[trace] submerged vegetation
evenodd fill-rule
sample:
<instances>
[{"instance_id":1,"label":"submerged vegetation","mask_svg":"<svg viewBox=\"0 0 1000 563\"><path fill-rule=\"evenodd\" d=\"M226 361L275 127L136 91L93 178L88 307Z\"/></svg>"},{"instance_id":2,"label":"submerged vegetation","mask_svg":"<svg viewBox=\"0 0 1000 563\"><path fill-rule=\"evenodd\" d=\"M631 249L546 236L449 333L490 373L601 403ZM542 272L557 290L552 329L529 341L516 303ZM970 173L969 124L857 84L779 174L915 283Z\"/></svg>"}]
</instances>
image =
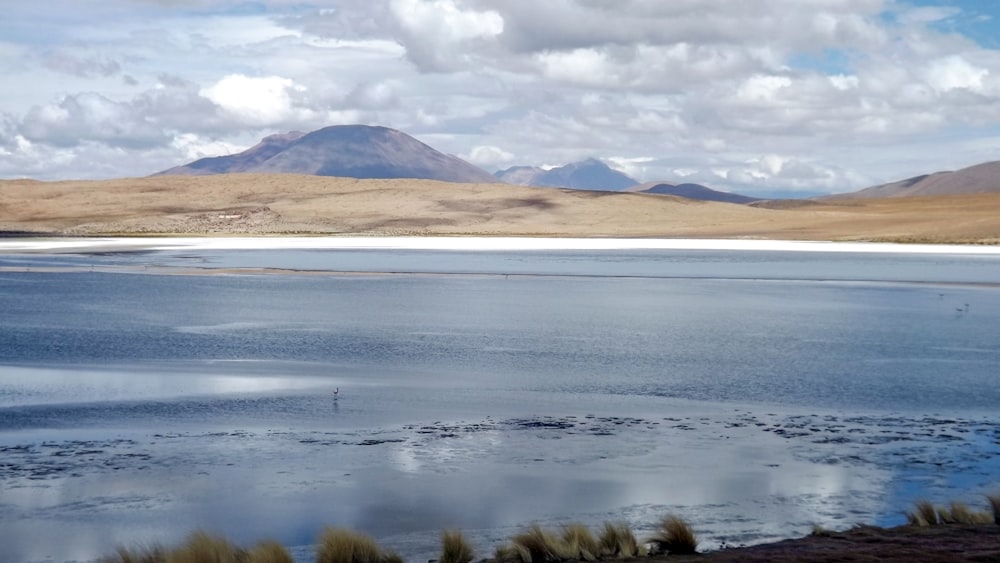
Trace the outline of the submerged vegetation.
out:
<instances>
[{"instance_id":1,"label":"submerged vegetation","mask_svg":"<svg viewBox=\"0 0 1000 563\"><path fill-rule=\"evenodd\" d=\"M582 523L567 524L557 531L547 530L536 524L510 538L507 544L497 547L491 563L551 563L629 559L650 555L688 555L697 553L698 539L692 527L683 519L672 513L660 520L653 534L641 543L627 523L605 522L597 536ZM285 547L273 541L260 542L251 548L238 547L223 537L196 530L178 547L168 548L158 544L135 547L118 547L114 555L101 558L99 563L292 563L293 559ZM379 546L375 539L350 530L328 527L322 530L318 538L315 561L319 563L403 563L402 557ZM905 513L909 526L923 528L932 526L1000 524L1000 494L986 495L988 510L976 510L957 500L946 506L923 500L915 502L913 510ZM441 534L441 554L437 563L470 563L476 558L472 546L460 531L448 530ZM816 524L811 535L818 537L841 536Z\"/></svg>"}]
</instances>

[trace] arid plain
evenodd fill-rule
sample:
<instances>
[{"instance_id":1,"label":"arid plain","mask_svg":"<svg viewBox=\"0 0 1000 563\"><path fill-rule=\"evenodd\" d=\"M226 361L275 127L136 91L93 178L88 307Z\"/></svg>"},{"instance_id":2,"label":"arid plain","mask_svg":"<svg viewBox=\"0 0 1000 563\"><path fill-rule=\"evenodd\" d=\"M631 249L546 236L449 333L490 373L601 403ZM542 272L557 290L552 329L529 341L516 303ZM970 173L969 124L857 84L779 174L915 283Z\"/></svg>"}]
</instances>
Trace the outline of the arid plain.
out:
<instances>
[{"instance_id":1,"label":"arid plain","mask_svg":"<svg viewBox=\"0 0 1000 563\"><path fill-rule=\"evenodd\" d=\"M168 176L91 181L42 182L31 180L0 180L0 231L74 235L226 234L289 235L387 235L438 236L459 235L735 238L1000 244L1000 193L910 198L791 200L764 201L753 206L688 200L669 196L524 187L502 184L460 184L421 180L365 180L285 174L226 174L213 176Z\"/></svg>"}]
</instances>

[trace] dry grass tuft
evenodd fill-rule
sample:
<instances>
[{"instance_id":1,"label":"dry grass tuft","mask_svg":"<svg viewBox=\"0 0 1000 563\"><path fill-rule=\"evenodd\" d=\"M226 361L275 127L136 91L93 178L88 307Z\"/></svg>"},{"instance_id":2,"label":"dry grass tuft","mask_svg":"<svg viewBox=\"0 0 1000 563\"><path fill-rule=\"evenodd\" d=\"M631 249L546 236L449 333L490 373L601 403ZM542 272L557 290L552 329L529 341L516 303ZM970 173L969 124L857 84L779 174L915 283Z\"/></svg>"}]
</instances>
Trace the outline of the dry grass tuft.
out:
<instances>
[{"instance_id":1,"label":"dry grass tuft","mask_svg":"<svg viewBox=\"0 0 1000 563\"><path fill-rule=\"evenodd\" d=\"M494 552L494 560L498 563L515 563L521 561L519 552L517 550L511 543L507 545L497 546Z\"/></svg>"},{"instance_id":2,"label":"dry grass tuft","mask_svg":"<svg viewBox=\"0 0 1000 563\"><path fill-rule=\"evenodd\" d=\"M836 532L832 530L826 528L819 524L813 524L812 529L810 533L811 536L822 537L832 537Z\"/></svg>"},{"instance_id":3,"label":"dry grass tuft","mask_svg":"<svg viewBox=\"0 0 1000 563\"><path fill-rule=\"evenodd\" d=\"M658 530L650 540L657 548L660 553L679 554L692 554L697 553L697 538L691 526L684 520L676 515L670 514L661 520Z\"/></svg>"},{"instance_id":4,"label":"dry grass tuft","mask_svg":"<svg viewBox=\"0 0 1000 563\"><path fill-rule=\"evenodd\" d=\"M587 527L581 523L573 523L562 527L561 538L568 552L573 554L572 558L584 561L595 561L600 552L600 547L598 541Z\"/></svg>"},{"instance_id":5,"label":"dry grass tuft","mask_svg":"<svg viewBox=\"0 0 1000 563\"><path fill-rule=\"evenodd\" d=\"M189 536L186 542L175 548L169 549L156 545L149 547L130 548L118 547L115 555L100 559L100 563L202 563L206 562L217 563L293 563L292 558L285 548L276 542L262 542L250 550L241 549L222 536L213 535L203 531L196 531Z\"/></svg>"},{"instance_id":6,"label":"dry grass tuft","mask_svg":"<svg viewBox=\"0 0 1000 563\"><path fill-rule=\"evenodd\" d=\"M470 563L474 557L473 549L461 532L456 530L444 531L442 534L442 553L439 559L439 563Z\"/></svg>"},{"instance_id":7,"label":"dry grass tuft","mask_svg":"<svg viewBox=\"0 0 1000 563\"><path fill-rule=\"evenodd\" d=\"M952 523L969 525L972 524L987 524L993 522L993 515L988 511L976 511L969 508L965 503L953 501L950 506L949 514L951 518Z\"/></svg>"},{"instance_id":8,"label":"dry grass tuft","mask_svg":"<svg viewBox=\"0 0 1000 563\"><path fill-rule=\"evenodd\" d=\"M909 525L919 527L956 524L965 525L987 524L998 520L998 508L1000 508L1000 495L992 499L988 494L987 499L991 502L992 511L975 511L963 502L954 501L947 507L941 506L935 507L930 501L922 500L916 502L914 511L905 513Z\"/></svg>"},{"instance_id":9,"label":"dry grass tuft","mask_svg":"<svg viewBox=\"0 0 1000 563\"><path fill-rule=\"evenodd\" d=\"M252 549L247 552L247 556L246 563L294 563L293 559L284 546L277 542L273 541L264 541L259 543Z\"/></svg>"},{"instance_id":10,"label":"dry grass tuft","mask_svg":"<svg viewBox=\"0 0 1000 563\"><path fill-rule=\"evenodd\" d=\"M345 529L327 527L321 532L316 560L317 563L395 563L402 560L398 554L385 552L371 537Z\"/></svg>"},{"instance_id":11,"label":"dry grass tuft","mask_svg":"<svg viewBox=\"0 0 1000 563\"><path fill-rule=\"evenodd\" d=\"M994 494L990 495L985 495L990 505L992 513L994 523L1000 526L1000 494Z\"/></svg>"},{"instance_id":12,"label":"dry grass tuft","mask_svg":"<svg viewBox=\"0 0 1000 563\"><path fill-rule=\"evenodd\" d=\"M146 547L135 547L131 548L121 547L116 548L115 555L103 557L99 559L99 563L166 563L168 555L166 549L158 544Z\"/></svg>"},{"instance_id":13,"label":"dry grass tuft","mask_svg":"<svg viewBox=\"0 0 1000 563\"><path fill-rule=\"evenodd\" d=\"M561 561L558 545L559 541L557 537L546 531L536 524L526 531L516 535L510 540L520 559L525 563L535 563Z\"/></svg>"},{"instance_id":14,"label":"dry grass tuft","mask_svg":"<svg viewBox=\"0 0 1000 563\"><path fill-rule=\"evenodd\" d=\"M214 535L201 531L196 531L190 535L187 542L172 552L169 558L169 563L199 563L203 562L224 563L242 563L244 552L235 546L222 536Z\"/></svg>"},{"instance_id":15,"label":"dry grass tuft","mask_svg":"<svg viewBox=\"0 0 1000 563\"><path fill-rule=\"evenodd\" d=\"M598 558L601 548L598 541L584 524L571 524L562 528L560 535L547 531L536 525L512 538L509 545L498 548L494 554L497 561L503 563L550 563L566 561L594 561Z\"/></svg>"},{"instance_id":16,"label":"dry grass tuft","mask_svg":"<svg viewBox=\"0 0 1000 563\"><path fill-rule=\"evenodd\" d=\"M640 556L641 552L638 542L630 527L625 523L614 524L606 521L599 539L600 557L607 557L628 558Z\"/></svg>"},{"instance_id":17,"label":"dry grass tuft","mask_svg":"<svg viewBox=\"0 0 1000 563\"><path fill-rule=\"evenodd\" d=\"M937 510L931 502L926 500L919 500L914 503L915 510L911 512L907 512L906 515L909 525L922 527L938 525L939 523Z\"/></svg>"}]
</instances>

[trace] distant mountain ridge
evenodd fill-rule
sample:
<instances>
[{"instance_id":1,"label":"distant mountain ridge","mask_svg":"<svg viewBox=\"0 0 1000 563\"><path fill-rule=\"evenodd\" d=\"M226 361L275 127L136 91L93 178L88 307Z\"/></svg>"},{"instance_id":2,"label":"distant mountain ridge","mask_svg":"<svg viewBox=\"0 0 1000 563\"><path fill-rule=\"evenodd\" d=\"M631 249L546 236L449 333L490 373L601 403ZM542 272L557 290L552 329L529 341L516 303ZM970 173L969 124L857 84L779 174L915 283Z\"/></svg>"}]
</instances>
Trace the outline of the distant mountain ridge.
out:
<instances>
[{"instance_id":1,"label":"distant mountain ridge","mask_svg":"<svg viewBox=\"0 0 1000 563\"><path fill-rule=\"evenodd\" d=\"M289 173L360 178L412 178L464 183L496 183L497 179L487 172L457 157L444 154L400 131L384 127L359 125L341 125L327 127L308 133L294 132L269 136L250 149L234 155L205 158L160 172L154 175L201 175L243 172L248 173Z\"/></svg>"},{"instance_id":2,"label":"distant mountain ridge","mask_svg":"<svg viewBox=\"0 0 1000 563\"><path fill-rule=\"evenodd\" d=\"M955 171L936 172L867 188L854 192L829 196L831 198L885 198L967 194L1000 192L1000 160L975 165Z\"/></svg>"},{"instance_id":3,"label":"distant mountain ridge","mask_svg":"<svg viewBox=\"0 0 1000 563\"><path fill-rule=\"evenodd\" d=\"M650 182L627 189L628 192L646 193L675 196L696 200L743 204L759 201L761 199L734 193L718 191L699 184L691 183L672 184L665 182Z\"/></svg>"},{"instance_id":4,"label":"distant mountain ridge","mask_svg":"<svg viewBox=\"0 0 1000 563\"><path fill-rule=\"evenodd\" d=\"M519 185L546 187L558 187L585 190L622 191L640 183L620 171L615 170L596 158L589 158L585 160L550 169L528 166L516 166L494 173L495 177L504 182Z\"/></svg>"}]
</instances>

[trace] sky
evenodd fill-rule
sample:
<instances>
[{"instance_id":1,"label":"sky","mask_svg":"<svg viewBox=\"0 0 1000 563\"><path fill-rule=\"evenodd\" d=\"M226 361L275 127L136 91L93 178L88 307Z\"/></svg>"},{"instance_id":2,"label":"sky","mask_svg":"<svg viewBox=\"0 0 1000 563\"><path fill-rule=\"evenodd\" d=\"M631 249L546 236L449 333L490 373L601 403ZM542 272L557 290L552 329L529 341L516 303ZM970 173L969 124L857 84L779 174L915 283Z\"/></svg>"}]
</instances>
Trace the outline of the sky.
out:
<instances>
[{"instance_id":1,"label":"sky","mask_svg":"<svg viewBox=\"0 0 1000 563\"><path fill-rule=\"evenodd\" d=\"M199 158L239 152L273 133L343 124L383 125L404 131L439 150L459 156L491 172L515 165L556 166L594 156L641 181L693 182L750 195L790 196L845 192L926 173L1000 159L1000 2L981 0L115 0L0 0L0 178L74 179L142 176Z\"/></svg>"}]
</instances>

